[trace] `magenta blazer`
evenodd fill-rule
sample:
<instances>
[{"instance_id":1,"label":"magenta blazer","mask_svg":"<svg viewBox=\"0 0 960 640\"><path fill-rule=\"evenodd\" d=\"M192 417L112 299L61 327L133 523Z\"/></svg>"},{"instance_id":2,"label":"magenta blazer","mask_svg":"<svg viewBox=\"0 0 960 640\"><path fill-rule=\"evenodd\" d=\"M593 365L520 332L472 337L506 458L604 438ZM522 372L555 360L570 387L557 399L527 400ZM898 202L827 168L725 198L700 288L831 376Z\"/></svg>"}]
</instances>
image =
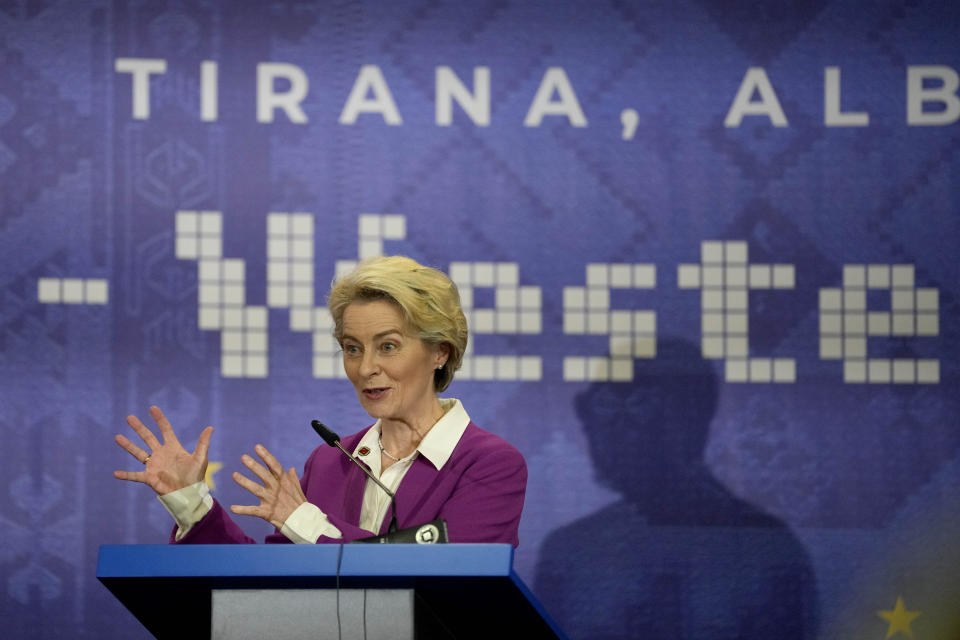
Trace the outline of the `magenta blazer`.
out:
<instances>
[{"instance_id":1,"label":"magenta blazer","mask_svg":"<svg viewBox=\"0 0 960 640\"><path fill-rule=\"evenodd\" d=\"M470 422L446 464L439 471L423 456L417 456L396 491L398 524L401 529L443 517L447 522L450 543L508 543L518 546L518 528L524 500L527 475L525 462L520 452L500 437L483 430ZM317 543L340 543L370 536L369 532L358 527L363 494L367 478L341 451L322 444L312 452L305 465L301 483L307 501L319 507L343 534L342 540L320 536ZM230 513L216 501L211 511L182 538L178 543L254 543L230 517ZM369 428L342 439L343 448L352 451ZM290 543L286 537L276 531L266 537L266 543ZM389 511L379 532L385 533L389 523ZM175 543L176 524L170 542Z\"/></svg>"}]
</instances>

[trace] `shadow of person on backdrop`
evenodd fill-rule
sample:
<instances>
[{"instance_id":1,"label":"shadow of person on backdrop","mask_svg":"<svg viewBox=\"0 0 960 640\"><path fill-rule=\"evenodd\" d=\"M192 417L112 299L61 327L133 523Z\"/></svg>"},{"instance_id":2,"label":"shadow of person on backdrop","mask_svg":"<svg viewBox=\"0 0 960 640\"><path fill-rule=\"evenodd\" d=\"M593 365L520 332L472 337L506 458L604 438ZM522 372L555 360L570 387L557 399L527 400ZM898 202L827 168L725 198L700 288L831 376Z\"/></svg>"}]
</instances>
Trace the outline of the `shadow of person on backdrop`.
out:
<instances>
[{"instance_id":1,"label":"shadow of person on backdrop","mask_svg":"<svg viewBox=\"0 0 960 640\"><path fill-rule=\"evenodd\" d=\"M551 532L541 546L534 590L571 639L764 639L788 640L815 637L817 622L815 579L805 550L784 523L734 495L713 476L702 458L718 399L717 379L698 347L680 339L660 339L656 359L636 361L633 382L593 383L575 399L577 415L584 427L597 480L621 495L621 499L598 511Z\"/></svg>"}]
</instances>

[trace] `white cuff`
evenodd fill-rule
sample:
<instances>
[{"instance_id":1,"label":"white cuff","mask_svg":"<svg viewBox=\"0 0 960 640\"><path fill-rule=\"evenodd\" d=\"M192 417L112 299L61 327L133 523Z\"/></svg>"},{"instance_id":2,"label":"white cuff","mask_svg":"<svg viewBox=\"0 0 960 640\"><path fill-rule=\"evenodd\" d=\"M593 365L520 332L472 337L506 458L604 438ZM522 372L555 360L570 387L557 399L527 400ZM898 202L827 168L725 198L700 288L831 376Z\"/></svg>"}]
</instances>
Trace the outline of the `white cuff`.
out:
<instances>
[{"instance_id":1,"label":"white cuff","mask_svg":"<svg viewBox=\"0 0 960 640\"><path fill-rule=\"evenodd\" d=\"M316 505L306 502L296 508L286 520L280 530L283 535L296 544L315 544L317 539L322 535L331 538L342 538L342 532L328 520L326 516Z\"/></svg>"},{"instance_id":2,"label":"white cuff","mask_svg":"<svg viewBox=\"0 0 960 640\"><path fill-rule=\"evenodd\" d=\"M193 484L157 497L176 522L179 527L174 539L178 541L213 508L213 500L208 486L203 480Z\"/></svg>"}]
</instances>

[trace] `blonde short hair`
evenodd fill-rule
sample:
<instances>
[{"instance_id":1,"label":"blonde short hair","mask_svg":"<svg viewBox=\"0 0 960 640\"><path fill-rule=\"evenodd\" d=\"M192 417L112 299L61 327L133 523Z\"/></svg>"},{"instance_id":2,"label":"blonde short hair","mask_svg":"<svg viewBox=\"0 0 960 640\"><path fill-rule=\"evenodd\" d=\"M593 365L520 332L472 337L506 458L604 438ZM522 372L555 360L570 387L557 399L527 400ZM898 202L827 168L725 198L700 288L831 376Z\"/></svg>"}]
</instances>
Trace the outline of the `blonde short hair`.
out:
<instances>
[{"instance_id":1,"label":"blonde short hair","mask_svg":"<svg viewBox=\"0 0 960 640\"><path fill-rule=\"evenodd\" d=\"M460 368L468 337L467 323L461 307L459 293L455 284L442 271L424 266L405 256L381 256L364 260L351 272L334 281L328 297L328 306L334 321L334 336L342 346L344 312L349 304L360 301L387 300L397 305L410 329L417 334L424 343L432 345L447 345L450 351L444 366L434 372L434 387L437 392L445 390L453 379L455 371Z\"/></svg>"}]
</instances>

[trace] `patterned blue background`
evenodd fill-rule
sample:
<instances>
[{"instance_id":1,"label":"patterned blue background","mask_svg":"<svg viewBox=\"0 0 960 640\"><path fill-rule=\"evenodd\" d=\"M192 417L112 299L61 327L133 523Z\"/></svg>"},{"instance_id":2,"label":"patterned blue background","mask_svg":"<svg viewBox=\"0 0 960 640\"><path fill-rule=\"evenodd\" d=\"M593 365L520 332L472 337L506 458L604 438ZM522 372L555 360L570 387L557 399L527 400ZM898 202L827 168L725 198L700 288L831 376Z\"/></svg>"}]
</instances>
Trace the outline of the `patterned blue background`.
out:
<instances>
[{"instance_id":1,"label":"patterned blue background","mask_svg":"<svg viewBox=\"0 0 960 640\"><path fill-rule=\"evenodd\" d=\"M146 488L113 480L111 470L136 466L112 441L127 416L158 403L190 444L205 424L217 425L210 458L225 465L212 476L224 504L248 502L228 478L242 454L261 441L287 465L300 465L317 442L307 423L315 416L345 434L369 424L345 380L314 377L312 336L289 329L291 310L270 306L266 377L224 376L221 331L200 328L198 261L183 258L177 211L221 211L224 259L245 261L245 304L266 306L268 213L310 213L314 220L313 296L319 306L338 261L357 259L361 214L404 216L405 232L382 247L446 270L455 262L516 263L521 287L540 287L540 331L473 335L477 355L539 356L537 380L455 380L448 394L462 399L476 423L509 439L524 453L531 471L516 568L574 638L801 638L959 637L956 534L960 532L960 435L957 431L960 135L956 119L941 125L908 125L908 66L960 67L960 6L951 2L563 1L228 2L27 0L0 3L0 430L0 603L5 637L147 637L147 633L94 578L97 547L107 543L164 542L171 520ZM869 358L937 360L936 383L845 382L843 362L821 355L823 289L840 289L849 265L913 265L915 288L927 291L927 334L869 338ZM750 264L793 265L793 287L749 289L749 356L795 360L795 382L728 382L722 360L701 357L701 290L684 285L678 266L699 264L704 242L746 242ZM608 356L608 336L565 332L565 290L587 284L587 264L654 264L655 287L610 290L611 309L655 311L658 357L633 360L633 382L570 381L564 358ZM295 64L310 79L300 125L278 110L272 123L257 122L257 64ZM435 123L435 69L448 65L469 89L477 66L490 68L490 125L478 126L455 104L451 127ZM403 121L397 126L370 112L345 125L338 121L363 64L379 67ZM781 128L757 114L730 128L723 125L748 68L763 68L789 123ZM547 69L562 67L588 122L583 128L556 114L529 128L524 120ZM165 59L166 73L151 77L149 119L134 118L131 74L114 70L118 58ZM840 67L843 112L869 112L868 126L825 126L824 79L826 67ZM40 289L73 277L108 283L107 303L53 303ZM218 118L200 119L200 64L218 62ZM869 312L890 312L896 293L880 285L864 290ZM474 307L493 308L495 290L477 286ZM635 109L637 130L626 140L621 114ZM265 535L265 522L243 521L251 536ZM952 107L929 100L927 114Z\"/></svg>"}]
</instances>

